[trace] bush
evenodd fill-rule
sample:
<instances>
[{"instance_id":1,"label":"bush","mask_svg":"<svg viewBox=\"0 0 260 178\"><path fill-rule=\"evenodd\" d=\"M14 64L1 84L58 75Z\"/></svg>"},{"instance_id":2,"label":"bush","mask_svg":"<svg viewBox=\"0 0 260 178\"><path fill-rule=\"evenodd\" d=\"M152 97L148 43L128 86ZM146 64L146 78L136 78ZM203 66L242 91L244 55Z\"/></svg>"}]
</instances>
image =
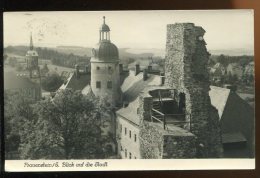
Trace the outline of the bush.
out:
<instances>
[{"instance_id":1,"label":"bush","mask_svg":"<svg viewBox=\"0 0 260 178\"><path fill-rule=\"evenodd\" d=\"M63 83L63 79L58 74L54 73L55 74L52 74L48 76L42 80L42 88L47 91L50 92L55 92Z\"/></svg>"}]
</instances>

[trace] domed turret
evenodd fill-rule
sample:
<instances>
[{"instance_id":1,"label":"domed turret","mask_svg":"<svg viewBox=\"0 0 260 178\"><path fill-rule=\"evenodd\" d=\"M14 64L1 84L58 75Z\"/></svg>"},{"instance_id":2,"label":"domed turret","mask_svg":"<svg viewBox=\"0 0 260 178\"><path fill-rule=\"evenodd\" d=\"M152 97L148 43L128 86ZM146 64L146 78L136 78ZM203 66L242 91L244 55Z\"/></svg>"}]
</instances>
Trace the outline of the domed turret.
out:
<instances>
[{"instance_id":1,"label":"domed turret","mask_svg":"<svg viewBox=\"0 0 260 178\"><path fill-rule=\"evenodd\" d=\"M106 101L110 102L111 106L115 106L116 104L121 102L120 85L119 62L119 55L118 48L114 44L110 42L110 30L109 26L105 22L105 17L103 17L103 23L100 29L100 34L99 43L92 49L91 68L91 88L95 96L101 97L106 99Z\"/></svg>"},{"instance_id":2,"label":"domed turret","mask_svg":"<svg viewBox=\"0 0 260 178\"><path fill-rule=\"evenodd\" d=\"M103 23L100 29L100 38L99 42L96 46L96 47L92 49L92 57L91 61L100 62L118 62L119 58L118 48L110 41L110 30L109 26L105 23L105 17L103 17Z\"/></svg>"},{"instance_id":3,"label":"domed turret","mask_svg":"<svg viewBox=\"0 0 260 178\"><path fill-rule=\"evenodd\" d=\"M96 47L92 49L92 53L93 55L92 62L93 60L98 61L105 61L109 62L117 61L119 60L119 56L118 49L113 43L109 42L100 42L102 43L98 43Z\"/></svg>"},{"instance_id":4,"label":"domed turret","mask_svg":"<svg viewBox=\"0 0 260 178\"><path fill-rule=\"evenodd\" d=\"M100 29L100 31L107 32L111 31L110 30L109 26L105 23L105 16L103 16L103 23Z\"/></svg>"}]
</instances>

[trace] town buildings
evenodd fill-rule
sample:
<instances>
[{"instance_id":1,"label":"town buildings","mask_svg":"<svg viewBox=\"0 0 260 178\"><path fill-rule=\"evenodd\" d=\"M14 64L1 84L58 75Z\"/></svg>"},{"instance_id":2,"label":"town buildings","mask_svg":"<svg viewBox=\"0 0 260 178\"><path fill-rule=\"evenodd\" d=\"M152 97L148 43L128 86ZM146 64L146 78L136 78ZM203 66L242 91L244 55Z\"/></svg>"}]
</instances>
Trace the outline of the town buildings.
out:
<instances>
[{"instance_id":1,"label":"town buildings","mask_svg":"<svg viewBox=\"0 0 260 178\"><path fill-rule=\"evenodd\" d=\"M237 103L243 103L235 93L229 89L224 89L217 87L210 86L209 79L209 74L207 66L209 57L206 47L206 43L203 38L205 32L202 27L198 27L191 23L185 23L171 24L167 26L167 34L165 68L163 73L154 69L149 65L145 68L136 62L134 70L124 71L119 59L118 48L110 42L110 29L104 21L100 29L99 44L92 50L91 67L91 72L80 72L79 66L75 66L75 71L60 89L70 88L79 90L86 95L91 93L98 97L106 100L110 103L111 111L104 120L105 135L113 135L109 144L113 151L117 153L120 158L127 159L163 159L186 158L209 158L232 157L251 157L253 150L253 136L251 131L253 130L252 111L247 105L244 112L250 115L250 124L244 124L241 126L232 127L241 122L246 123L248 117L244 115L240 117L230 114L229 107L236 111L235 103L229 101L237 99ZM239 154L235 155L229 154L240 149ZM246 145L243 149L234 145L242 145Z\"/></svg>"}]
</instances>

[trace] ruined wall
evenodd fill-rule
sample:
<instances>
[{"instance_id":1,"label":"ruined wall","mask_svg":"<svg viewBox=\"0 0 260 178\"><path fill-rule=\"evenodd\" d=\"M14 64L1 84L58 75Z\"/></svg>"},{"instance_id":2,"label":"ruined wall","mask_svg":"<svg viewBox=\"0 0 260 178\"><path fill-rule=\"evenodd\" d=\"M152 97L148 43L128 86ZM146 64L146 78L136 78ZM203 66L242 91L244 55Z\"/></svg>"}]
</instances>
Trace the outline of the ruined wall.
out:
<instances>
[{"instance_id":1,"label":"ruined wall","mask_svg":"<svg viewBox=\"0 0 260 178\"><path fill-rule=\"evenodd\" d=\"M209 119L210 115L210 108L211 104L209 96L209 76L207 66L209 55L206 48L206 44L203 38L205 31L200 27L195 26L191 23L179 23L167 25L166 57L165 66L165 84L177 90L178 94L181 92L185 94L185 108L186 119L189 123L185 127L197 136L197 157L208 157L210 152L209 142L212 140L208 137L212 124L218 128L220 128L216 124ZM221 146L221 143L215 143L216 145ZM220 137L217 133L215 136ZM219 157L219 154L214 156Z\"/></svg>"},{"instance_id":2,"label":"ruined wall","mask_svg":"<svg viewBox=\"0 0 260 178\"><path fill-rule=\"evenodd\" d=\"M141 158L146 159L157 159L188 158L195 158L196 149L195 145L196 139L194 135L190 133L183 129L175 127L170 130L172 131L164 130L163 128L163 124L159 123L151 122L152 97L148 95L142 94L144 95L139 96L139 109L140 123L139 127L140 131L139 133L140 147L140 152Z\"/></svg>"},{"instance_id":3,"label":"ruined wall","mask_svg":"<svg viewBox=\"0 0 260 178\"><path fill-rule=\"evenodd\" d=\"M163 151L163 159L167 159L176 158L176 159L181 158L194 158L196 154L196 140L194 135L188 136L178 136L170 135L166 135L164 136Z\"/></svg>"}]
</instances>

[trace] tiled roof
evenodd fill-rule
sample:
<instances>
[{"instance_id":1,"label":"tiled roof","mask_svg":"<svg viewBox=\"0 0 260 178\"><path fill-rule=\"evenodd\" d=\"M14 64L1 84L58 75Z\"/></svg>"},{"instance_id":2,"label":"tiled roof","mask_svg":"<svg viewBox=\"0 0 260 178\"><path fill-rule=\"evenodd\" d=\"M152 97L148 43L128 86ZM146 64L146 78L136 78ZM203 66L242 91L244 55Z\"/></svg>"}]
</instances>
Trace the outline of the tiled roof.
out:
<instances>
[{"instance_id":1,"label":"tiled roof","mask_svg":"<svg viewBox=\"0 0 260 178\"><path fill-rule=\"evenodd\" d=\"M121 87L123 94L124 101L128 101L130 103L127 107L119 109L116 113L136 124L139 125L139 117L137 113L137 109L139 106L138 97L141 92L154 87L156 88L161 87L160 84L160 76L151 74L148 74L148 79L144 81L143 78L143 73L141 72L137 75L136 76L134 71L130 71L128 76L124 81Z\"/></svg>"},{"instance_id":2,"label":"tiled roof","mask_svg":"<svg viewBox=\"0 0 260 178\"><path fill-rule=\"evenodd\" d=\"M60 91L60 89L64 89L69 88L75 90L83 90L86 86L90 84L91 75L89 74L80 74L80 78L79 76L78 79L75 73L71 73L70 77L68 78L67 83L63 84L59 89Z\"/></svg>"},{"instance_id":3,"label":"tiled roof","mask_svg":"<svg viewBox=\"0 0 260 178\"><path fill-rule=\"evenodd\" d=\"M239 132L235 132L237 133L226 133L222 134L222 143L231 143L242 142L246 142L247 140L243 134Z\"/></svg>"},{"instance_id":4,"label":"tiled roof","mask_svg":"<svg viewBox=\"0 0 260 178\"><path fill-rule=\"evenodd\" d=\"M131 106L131 102L135 101L138 97L141 92L147 89L155 88L162 88L162 86L160 86L160 76L156 75L148 74L149 76L147 80L143 82L143 74L141 71L136 77L134 71L130 71L128 76L123 83L121 87L121 89L123 93L123 97L124 101L128 101ZM223 113L230 93L230 89L213 86L210 86L211 90L209 91L209 95L211 100L211 104L218 110L219 118L221 119ZM127 109L125 108L121 111L125 111L123 112L119 112L123 115L128 115L127 112L131 113L130 108L131 110L131 107ZM134 107L135 111L137 110Z\"/></svg>"},{"instance_id":5,"label":"tiled roof","mask_svg":"<svg viewBox=\"0 0 260 178\"><path fill-rule=\"evenodd\" d=\"M160 76L151 74L148 74L148 79L144 81L143 78L143 72L141 72L137 75L135 77L135 72L130 70L129 75L124 81L121 87L122 93L123 91L123 96L124 100L130 102L136 99L140 93L142 91L149 86L160 86Z\"/></svg>"},{"instance_id":6,"label":"tiled roof","mask_svg":"<svg viewBox=\"0 0 260 178\"><path fill-rule=\"evenodd\" d=\"M139 115L137 113L137 109L139 106L138 98L135 99L135 100L130 103L127 107L123 108L122 108L116 112L116 113L120 115L126 119L132 122L137 125L139 125Z\"/></svg>"}]
</instances>

